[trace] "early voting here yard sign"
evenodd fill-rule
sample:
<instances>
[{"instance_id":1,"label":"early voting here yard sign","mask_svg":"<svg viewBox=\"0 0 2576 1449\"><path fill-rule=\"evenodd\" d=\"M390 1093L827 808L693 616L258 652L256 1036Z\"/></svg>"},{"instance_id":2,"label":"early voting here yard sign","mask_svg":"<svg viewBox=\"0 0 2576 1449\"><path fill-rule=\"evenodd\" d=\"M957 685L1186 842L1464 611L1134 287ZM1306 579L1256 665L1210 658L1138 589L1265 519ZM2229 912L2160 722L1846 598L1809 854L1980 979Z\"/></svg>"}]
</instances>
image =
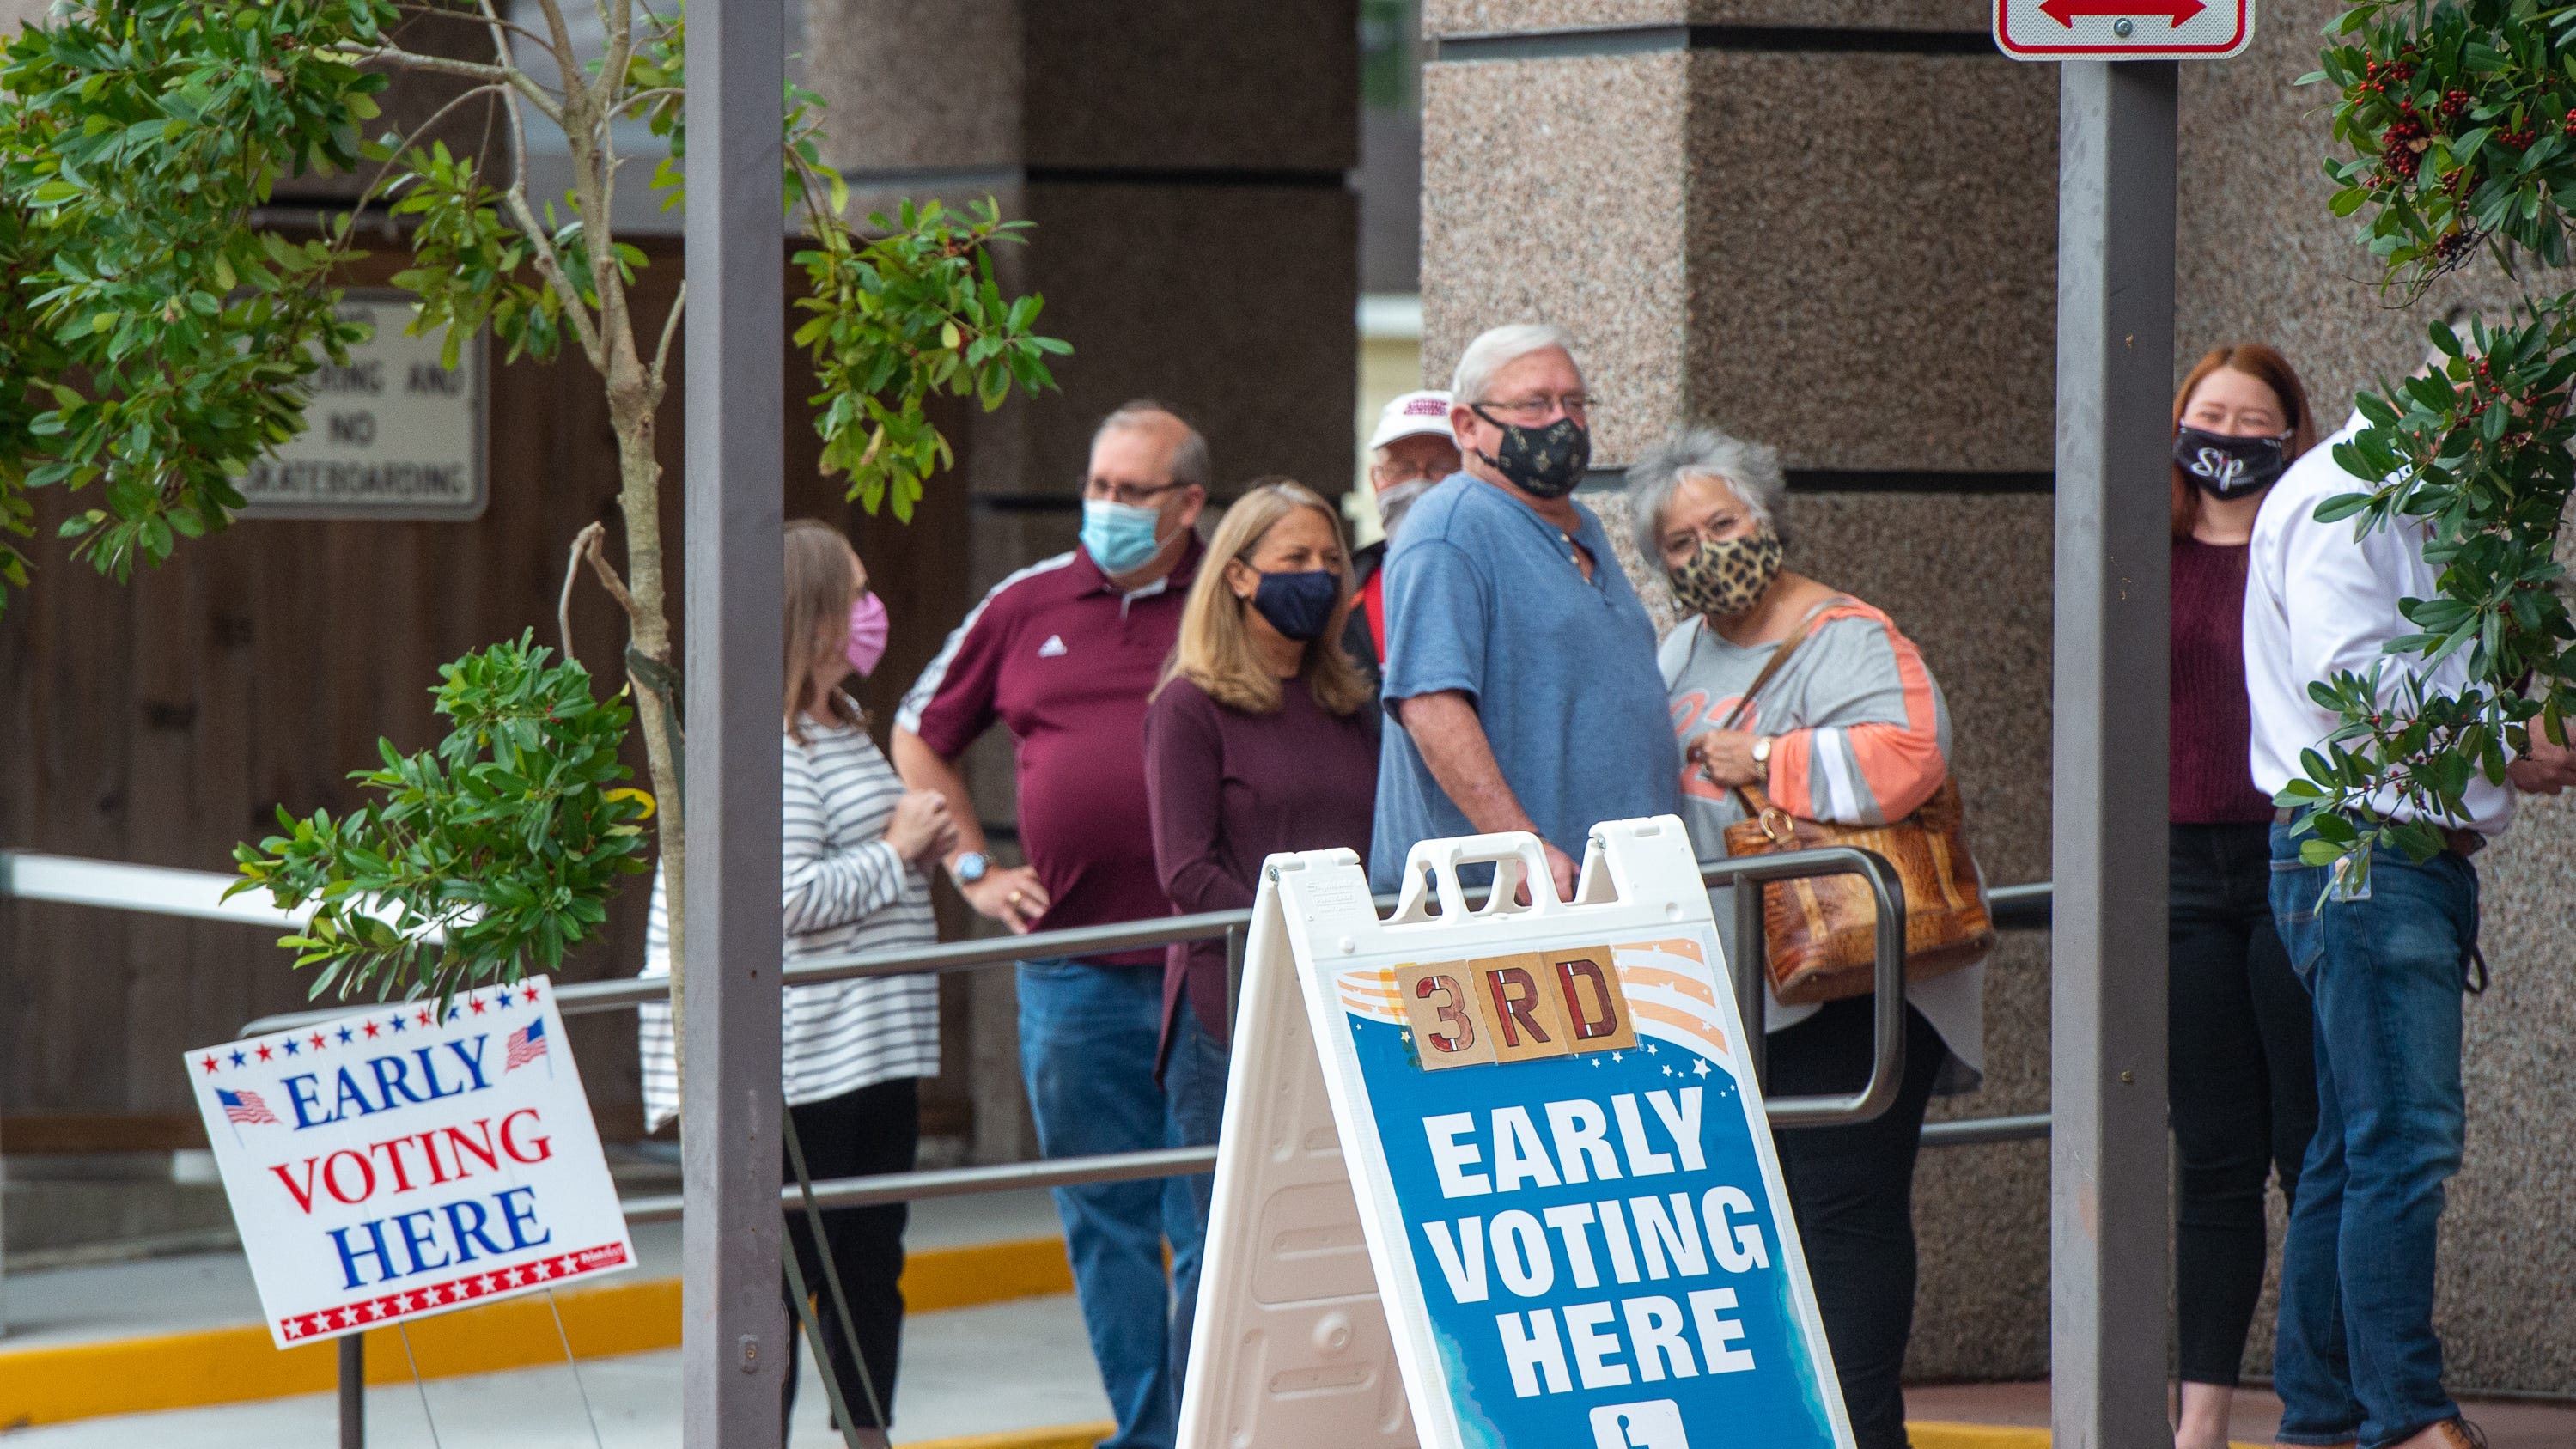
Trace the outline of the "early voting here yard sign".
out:
<instances>
[{"instance_id":1,"label":"early voting here yard sign","mask_svg":"<svg viewBox=\"0 0 2576 1449\"><path fill-rule=\"evenodd\" d=\"M1554 900L1538 841L1526 835L1472 837L1417 846L1395 915L1379 920L1359 860L1346 850L1273 857L1266 867L1250 935L1180 1439L1184 1449L1274 1449L1321 1444L1436 1449L1849 1449L1853 1442L1733 1003L1706 894L1683 825L1667 816L1597 827L1571 904ZM1460 865L1496 861L1493 902L1470 914L1456 878ZM1522 880L1537 881L1533 906L1511 902Z\"/></svg>"},{"instance_id":2,"label":"early voting here yard sign","mask_svg":"<svg viewBox=\"0 0 2576 1449\"><path fill-rule=\"evenodd\" d=\"M442 1012L434 1001L403 1002L283 1033L189 1052L185 1059L274 1342L281 1348L532 1292L632 1267L635 1254L548 982L533 979L457 995Z\"/></svg>"}]
</instances>

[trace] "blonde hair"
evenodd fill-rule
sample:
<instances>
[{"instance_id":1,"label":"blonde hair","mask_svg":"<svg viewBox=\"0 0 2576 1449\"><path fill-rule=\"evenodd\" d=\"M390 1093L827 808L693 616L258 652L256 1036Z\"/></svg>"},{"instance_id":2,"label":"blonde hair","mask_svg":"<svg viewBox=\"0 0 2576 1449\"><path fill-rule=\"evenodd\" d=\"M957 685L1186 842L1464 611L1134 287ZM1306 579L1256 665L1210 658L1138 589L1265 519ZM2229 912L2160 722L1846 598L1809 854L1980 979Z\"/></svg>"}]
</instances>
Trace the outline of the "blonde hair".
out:
<instances>
[{"instance_id":1,"label":"blonde hair","mask_svg":"<svg viewBox=\"0 0 2576 1449\"><path fill-rule=\"evenodd\" d=\"M1224 514L1187 598L1176 647L1166 663L1157 691L1175 677L1185 677L1220 704L1250 715L1273 714L1281 705L1280 685L1253 648L1244 615L1251 602L1237 597L1223 578L1229 561L1246 561L1278 522L1299 509L1314 509L1341 537L1339 516L1323 498L1300 484L1280 476L1257 479ZM1333 715L1347 716L1371 700L1375 691L1339 643L1355 595L1346 554L1337 569L1340 593L1326 629L1306 645L1301 675L1316 703Z\"/></svg>"},{"instance_id":2,"label":"blonde hair","mask_svg":"<svg viewBox=\"0 0 2576 1449\"><path fill-rule=\"evenodd\" d=\"M783 531L784 553L784 732L800 745L808 743L800 715L826 663L846 650L849 620L859 592L851 561L856 555L843 534L831 525L815 518L788 521ZM824 693L817 710L832 723L863 728L865 718L845 693L836 689Z\"/></svg>"}]
</instances>

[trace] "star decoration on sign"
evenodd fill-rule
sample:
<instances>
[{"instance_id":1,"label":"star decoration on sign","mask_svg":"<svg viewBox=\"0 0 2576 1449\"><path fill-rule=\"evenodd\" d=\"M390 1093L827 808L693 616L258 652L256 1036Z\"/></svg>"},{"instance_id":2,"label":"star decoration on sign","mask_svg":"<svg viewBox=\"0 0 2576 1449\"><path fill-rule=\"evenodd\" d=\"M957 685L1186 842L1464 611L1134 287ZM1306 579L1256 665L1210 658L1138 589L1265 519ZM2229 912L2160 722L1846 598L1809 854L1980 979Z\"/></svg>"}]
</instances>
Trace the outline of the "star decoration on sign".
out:
<instances>
[{"instance_id":1,"label":"star decoration on sign","mask_svg":"<svg viewBox=\"0 0 2576 1449\"><path fill-rule=\"evenodd\" d=\"M379 1035L380 1029L377 1023L370 1019L363 1023L363 1031L365 1036L370 1039L374 1039Z\"/></svg>"},{"instance_id":2,"label":"star decoration on sign","mask_svg":"<svg viewBox=\"0 0 2576 1449\"><path fill-rule=\"evenodd\" d=\"M264 1063L272 1059L272 1051L268 1045L263 1043L256 1048L255 1055L259 1061Z\"/></svg>"},{"instance_id":3,"label":"star decoration on sign","mask_svg":"<svg viewBox=\"0 0 2576 1449\"><path fill-rule=\"evenodd\" d=\"M1662 1074L1669 1077L1675 1075L1674 1068L1669 1065L1665 1065L1662 1069Z\"/></svg>"},{"instance_id":4,"label":"star decoration on sign","mask_svg":"<svg viewBox=\"0 0 2576 1449\"><path fill-rule=\"evenodd\" d=\"M235 1049L230 1054L230 1062L234 1067L239 1068L245 1064L245 1055L241 1050Z\"/></svg>"},{"instance_id":5,"label":"star decoration on sign","mask_svg":"<svg viewBox=\"0 0 2576 1449\"><path fill-rule=\"evenodd\" d=\"M201 1064L203 1068L208 1074L212 1074L218 1070L219 1063L216 1057L210 1054L202 1059Z\"/></svg>"},{"instance_id":6,"label":"star decoration on sign","mask_svg":"<svg viewBox=\"0 0 2576 1449\"><path fill-rule=\"evenodd\" d=\"M1711 1071L1710 1065L1706 1059L1701 1059L1695 1064L1694 1074L1705 1078Z\"/></svg>"},{"instance_id":7,"label":"star decoration on sign","mask_svg":"<svg viewBox=\"0 0 2576 1449\"><path fill-rule=\"evenodd\" d=\"M288 1037L283 1040L281 1044L286 1055L291 1057L300 1054L301 1044L294 1037Z\"/></svg>"},{"instance_id":8,"label":"star decoration on sign","mask_svg":"<svg viewBox=\"0 0 2576 1449\"><path fill-rule=\"evenodd\" d=\"M531 1004L536 1003L538 996L538 989L531 985L524 988L522 994L525 1001Z\"/></svg>"},{"instance_id":9,"label":"star decoration on sign","mask_svg":"<svg viewBox=\"0 0 2576 1449\"><path fill-rule=\"evenodd\" d=\"M432 1025L432 1011L425 1007L418 1010L416 1014L416 1020L419 1025L426 1027Z\"/></svg>"},{"instance_id":10,"label":"star decoration on sign","mask_svg":"<svg viewBox=\"0 0 2576 1449\"><path fill-rule=\"evenodd\" d=\"M486 1004L482 999L476 998L469 1001L470 1008L473 1014L484 1014L486 1010Z\"/></svg>"},{"instance_id":11,"label":"star decoration on sign","mask_svg":"<svg viewBox=\"0 0 2576 1449\"><path fill-rule=\"evenodd\" d=\"M1650 1042L1645 1046L1645 1050L1650 1054L1659 1054L1659 1045L1655 1043Z\"/></svg>"},{"instance_id":12,"label":"star decoration on sign","mask_svg":"<svg viewBox=\"0 0 2576 1449\"><path fill-rule=\"evenodd\" d=\"M505 990L500 992L492 1004L497 1008L505 1011L511 1009L513 1002L510 992Z\"/></svg>"},{"instance_id":13,"label":"star decoration on sign","mask_svg":"<svg viewBox=\"0 0 2576 1449\"><path fill-rule=\"evenodd\" d=\"M309 1039L310 1046L317 1052L327 1049L326 1039L321 1033L315 1032Z\"/></svg>"},{"instance_id":14,"label":"star decoration on sign","mask_svg":"<svg viewBox=\"0 0 2576 1449\"><path fill-rule=\"evenodd\" d=\"M406 1030L407 1026L405 1019L401 1013L396 1013L388 1020L388 1025L392 1031L398 1034Z\"/></svg>"},{"instance_id":15,"label":"star decoration on sign","mask_svg":"<svg viewBox=\"0 0 2576 1449\"><path fill-rule=\"evenodd\" d=\"M343 1026L337 1030L337 1036L342 1044L348 1044L354 1039L354 1034L350 1028Z\"/></svg>"}]
</instances>

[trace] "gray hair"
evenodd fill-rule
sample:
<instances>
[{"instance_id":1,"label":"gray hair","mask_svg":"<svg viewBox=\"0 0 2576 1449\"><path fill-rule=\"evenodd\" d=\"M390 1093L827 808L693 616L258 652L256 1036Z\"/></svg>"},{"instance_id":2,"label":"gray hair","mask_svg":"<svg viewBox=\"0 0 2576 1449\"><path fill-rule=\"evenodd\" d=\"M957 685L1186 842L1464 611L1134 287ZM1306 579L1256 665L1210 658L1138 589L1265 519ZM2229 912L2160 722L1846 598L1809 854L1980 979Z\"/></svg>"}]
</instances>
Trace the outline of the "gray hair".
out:
<instances>
[{"instance_id":1,"label":"gray hair","mask_svg":"<svg viewBox=\"0 0 2576 1449\"><path fill-rule=\"evenodd\" d=\"M1776 449L1743 440L1709 426L1685 429L1628 468L1626 487L1635 539L1645 560L1659 560L1663 516L1679 483L1688 477L1725 483L1753 516L1786 544L1790 538L1785 516L1786 479Z\"/></svg>"},{"instance_id":2,"label":"gray hair","mask_svg":"<svg viewBox=\"0 0 2576 1449\"><path fill-rule=\"evenodd\" d=\"M1170 469L1174 482L1206 489L1211 485L1212 471L1208 446L1203 436L1174 410L1152 399L1140 398L1122 405L1104 418L1091 439L1094 448L1102 437L1121 429L1152 427L1166 421L1179 427L1183 435L1171 458Z\"/></svg>"},{"instance_id":3,"label":"gray hair","mask_svg":"<svg viewBox=\"0 0 2576 1449\"><path fill-rule=\"evenodd\" d=\"M1480 403L1494 400L1485 395L1496 374L1518 358L1551 348L1563 349L1571 359L1574 351L1571 336L1555 325L1540 323L1519 323L1490 328L1473 339L1461 354L1452 375L1451 396L1461 403Z\"/></svg>"}]
</instances>

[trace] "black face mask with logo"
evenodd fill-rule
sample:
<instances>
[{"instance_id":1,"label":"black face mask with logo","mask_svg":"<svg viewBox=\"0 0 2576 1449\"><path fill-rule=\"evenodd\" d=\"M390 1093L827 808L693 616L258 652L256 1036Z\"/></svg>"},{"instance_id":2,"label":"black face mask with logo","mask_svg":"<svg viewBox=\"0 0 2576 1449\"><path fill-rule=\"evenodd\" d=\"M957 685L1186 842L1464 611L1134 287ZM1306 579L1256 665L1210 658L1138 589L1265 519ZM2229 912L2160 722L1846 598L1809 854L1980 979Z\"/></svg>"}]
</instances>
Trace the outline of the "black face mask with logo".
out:
<instances>
[{"instance_id":1,"label":"black face mask with logo","mask_svg":"<svg viewBox=\"0 0 2576 1449\"><path fill-rule=\"evenodd\" d=\"M2226 500L2247 496L2272 484L2285 470L2288 462L2284 437L2230 436L2188 426L2178 428L2173 449L2174 461L2203 491L2215 499Z\"/></svg>"},{"instance_id":2,"label":"black face mask with logo","mask_svg":"<svg viewBox=\"0 0 2576 1449\"><path fill-rule=\"evenodd\" d=\"M1472 409L1479 418L1501 430L1502 438L1497 454L1477 453L1478 458L1524 492L1543 499L1560 499L1573 492L1589 467L1589 431L1570 417L1561 417L1544 428L1532 429L1502 422L1478 406Z\"/></svg>"}]
</instances>

